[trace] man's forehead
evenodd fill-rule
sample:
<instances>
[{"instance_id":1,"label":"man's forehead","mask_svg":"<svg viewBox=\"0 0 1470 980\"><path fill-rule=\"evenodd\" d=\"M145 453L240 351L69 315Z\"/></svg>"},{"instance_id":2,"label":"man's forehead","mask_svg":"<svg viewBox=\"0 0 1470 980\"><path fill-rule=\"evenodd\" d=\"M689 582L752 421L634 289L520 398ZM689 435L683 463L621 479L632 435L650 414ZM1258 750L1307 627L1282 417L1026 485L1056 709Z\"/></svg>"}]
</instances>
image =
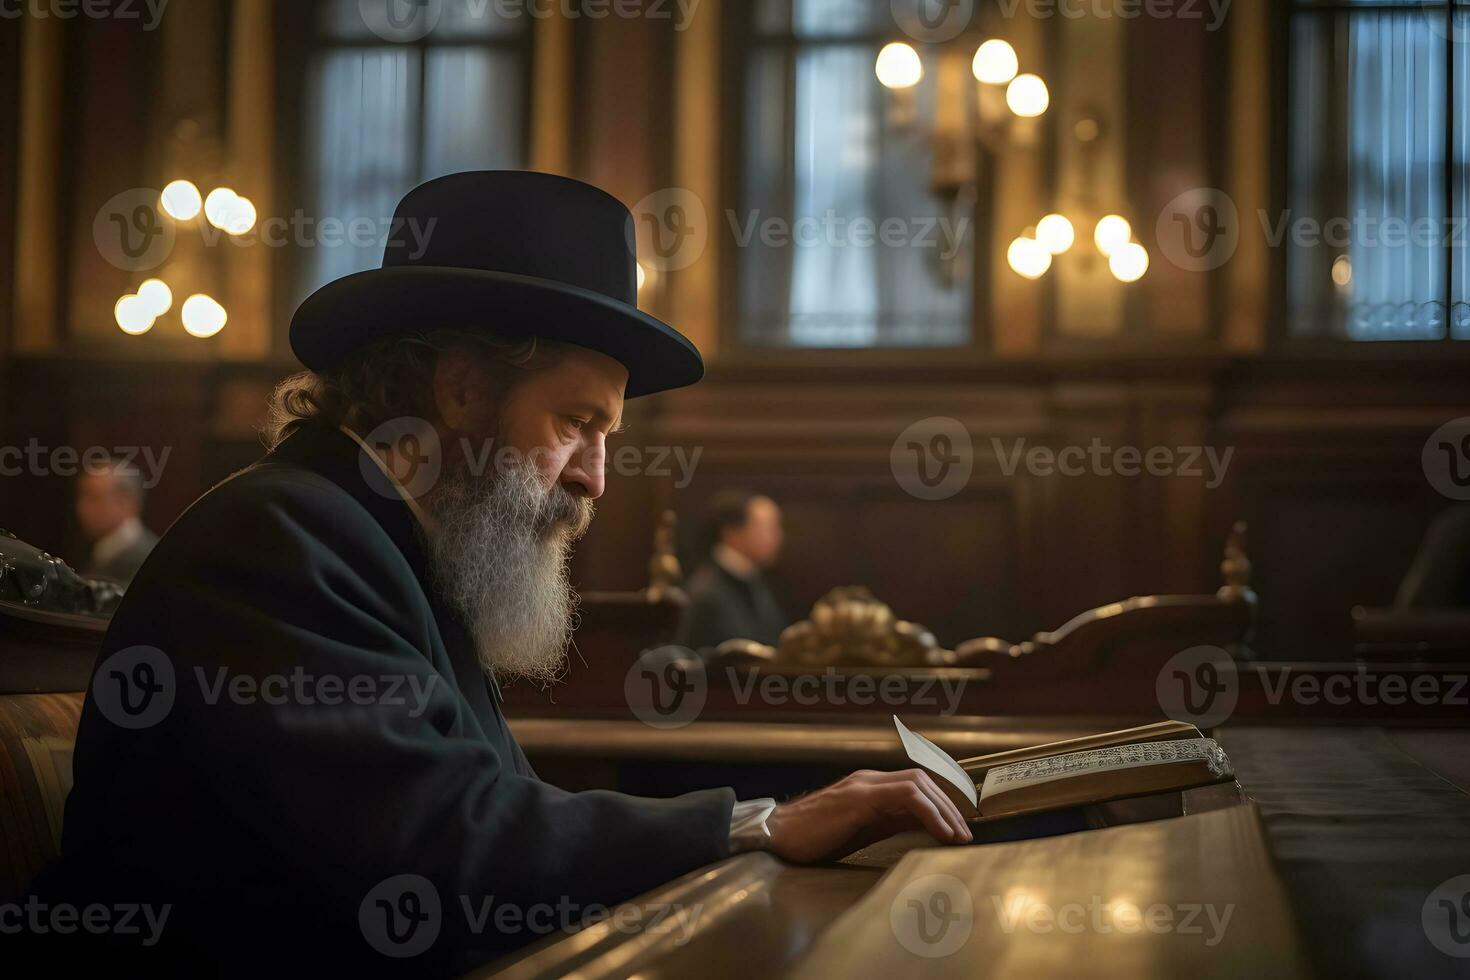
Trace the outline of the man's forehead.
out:
<instances>
[{"instance_id":1,"label":"man's forehead","mask_svg":"<svg viewBox=\"0 0 1470 980\"><path fill-rule=\"evenodd\" d=\"M560 397L585 403L587 407L617 420L621 415L629 375L626 367L610 356L582 347L567 344L562 356L551 370L544 374L546 387Z\"/></svg>"}]
</instances>

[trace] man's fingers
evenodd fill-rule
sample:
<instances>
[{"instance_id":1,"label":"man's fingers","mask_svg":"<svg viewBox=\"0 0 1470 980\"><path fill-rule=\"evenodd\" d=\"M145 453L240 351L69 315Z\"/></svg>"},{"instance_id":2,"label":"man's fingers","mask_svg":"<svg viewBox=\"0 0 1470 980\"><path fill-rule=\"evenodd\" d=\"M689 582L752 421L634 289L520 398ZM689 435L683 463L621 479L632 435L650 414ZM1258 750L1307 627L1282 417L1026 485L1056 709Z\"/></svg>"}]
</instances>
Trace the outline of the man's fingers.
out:
<instances>
[{"instance_id":1,"label":"man's fingers","mask_svg":"<svg viewBox=\"0 0 1470 980\"><path fill-rule=\"evenodd\" d=\"M916 781L910 779L877 784L872 788L882 810L905 812L914 818L935 838L942 841L955 841L961 839L955 829L946 819L939 806Z\"/></svg>"},{"instance_id":2,"label":"man's fingers","mask_svg":"<svg viewBox=\"0 0 1470 980\"><path fill-rule=\"evenodd\" d=\"M970 841L972 837L964 817L957 806L936 782L929 773L921 769L911 769L896 772L872 774L872 781L880 784L911 783L919 787L936 806L953 832L953 839L960 841Z\"/></svg>"}]
</instances>

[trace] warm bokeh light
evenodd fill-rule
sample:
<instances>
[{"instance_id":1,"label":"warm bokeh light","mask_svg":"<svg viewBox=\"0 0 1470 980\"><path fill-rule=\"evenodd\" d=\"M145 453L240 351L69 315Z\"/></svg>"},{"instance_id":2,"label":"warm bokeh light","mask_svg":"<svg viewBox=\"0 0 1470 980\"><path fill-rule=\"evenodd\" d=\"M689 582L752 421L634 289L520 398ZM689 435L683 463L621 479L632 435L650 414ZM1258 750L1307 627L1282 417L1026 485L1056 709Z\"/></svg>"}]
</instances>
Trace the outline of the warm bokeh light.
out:
<instances>
[{"instance_id":1,"label":"warm bokeh light","mask_svg":"<svg viewBox=\"0 0 1470 980\"><path fill-rule=\"evenodd\" d=\"M1118 215L1107 215L1098 222L1095 229L1094 240L1098 250L1106 256L1111 256L1119 249L1130 242L1132 235L1131 225L1126 219Z\"/></svg>"},{"instance_id":2,"label":"warm bokeh light","mask_svg":"<svg viewBox=\"0 0 1470 980\"><path fill-rule=\"evenodd\" d=\"M211 191L204 202L203 208L206 218L213 226L222 230L228 230L229 223L232 217L234 206L238 196L232 188L220 187Z\"/></svg>"},{"instance_id":3,"label":"warm bokeh light","mask_svg":"<svg viewBox=\"0 0 1470 980\"><path fill-rule=\"evenodd\" d=\"M244 235L255 226L257 219L257 211L253 203L248 198L238 195L226 210L226 226L223 230L234 236Z\"/></svg>"},{"instance_id":4,"label":"warm bokeh light","mask_svg":"<svg viewBox=\"0 0 1470 980\"><path fill-rule=\"evenodd\" d=\"M901 89L913 87L921 80L923 73L922 62L916 50L909 44L902 42L894 42L886 45L879 53L876 65L876 72L881 84L891 89Z\"/></svg>"},{"instance_id":5,"label":"warm bokeh light","mask_svg":"<svg viewBox=\"0 0 1470 980\"><path fill-rule=\"evenodd\" d=\"M637 288L640 292L644 287L647 280L647 274L645 269L641 263L636 263Z\"/></svg>"},{"instance_id":6,"label":"warm bokeh light","mask_svg":"<svg viewBox=\"0 0 1470 980\"><path fill-rule=\"evenodd\" d=\"M1049 92L1044 82L1039 76L1032 74L1017 75L1011 82L1006 93L1007 103L1013 113L1024 118L1038 117L1047 111L1050 101Z\"/></svg>"},{"instance_id":7,"label":"warm bokeh light","mask_svg":"<svg viewBox=\"0 0 1470 980\"><path fill-rule=\"evenodd\" d=\"M1075 241L1075 230L1071 221L1061 214L1048 214L1038 223L1036 238L1051 254L1056 255L1064 253L1072 247Z\"/></svg>"},{"instance_id":8,"label":"warm bokeh light","mask_svg":"<svg viewBox=\"0 0 1470 980\"><path fill-rule=\"evenodd\" d=\"M1149 266L1149 254L1143 246L1136 243L1127 243L1118 248L1109 256L1109 267L1113 275L1120 281L1126 283L1136 282L1143 277Z\"/></svg>"},{"instance_id":9,"label":"warm bokeh light","mask_svg":"<svg viewBox=\"0 0 1470 980\"><path fill-rule=\"evenodd\" d=\"M1031 238L1021 237L1012 242L1007 253L1007 261L1014 272L1028 279L1038 279L1048 271L1052 263L1052 254L1036 240Z\"/></svg>"},{"instance_id":10,"label":"warm bokeh light","mask_svg":"<svg viewBox=\"0 0 1470 980\"><path fill-rule=\"evenodd\" d=\"M972 63L972 71L976 79L982 83L999 85L1011 82L1016 76L1019 70L1019 62L1015 50L1008 42L998 39L992 39L984 42L977 51Z\"/></svg>"},{"instance_id":11,"label":"warm bokeh light","mask_svg":"<svg viewBox=\"0 0 1470 980\"><path fill-rule=\"evenodd\" d=\"M137 294L129 294L120 298L115 305L115 319L122 331L130 335L141 335L151 329L156 319L149 309L146 301Z\"/></svg>"},{"instance_id":12,"label":"warm bokeh light","mask_svg":"<svg viewBox=\"0 0 1470 980\"><path fill-rule=\"evenodd\" d=\"M204 294L196 294L191 296L184 302L181 310L184 328L190 335L200 338L212 337L223 329L228 319L225 309L214 299Z\"/></svg>"},{"instance_id":13,"label":"warm bokeh light","mask_svg":"<svg viewBox=\"0 0 1470 980\"><path fill-rule=\"evenodd\" d=\"M143 301L148 312L154 317L161 316L169 311L173 302L173 295L171 289L161 279L153 278L145 281L138 289L137 294Z\"/></svg>"},{"instance_id":14,"label":"warm bokeh light","mask_svg":"<svg viewBox=\"0 0 1470 980\"><path fill-rule=\"evenodd\" d=\"M1350 257L1346 255L1340 255L1334 260L1331 270L1331 274L1334 284L1342 290L1350 285L1352 280L1352 266Z\"/></svg>"},{"instance_id":15,"label":"warm bokeh light","mask_svg":"<svg viewBox=\"0 0 1470 980\"><path fill-rule=\"evenodd\" d=\"M202 207L202 199L198 189L191 181L181 179L170 182L161 192L160 201L163 211L176 220L191 220L199 214Z\"/></svg>"}]
</instances>

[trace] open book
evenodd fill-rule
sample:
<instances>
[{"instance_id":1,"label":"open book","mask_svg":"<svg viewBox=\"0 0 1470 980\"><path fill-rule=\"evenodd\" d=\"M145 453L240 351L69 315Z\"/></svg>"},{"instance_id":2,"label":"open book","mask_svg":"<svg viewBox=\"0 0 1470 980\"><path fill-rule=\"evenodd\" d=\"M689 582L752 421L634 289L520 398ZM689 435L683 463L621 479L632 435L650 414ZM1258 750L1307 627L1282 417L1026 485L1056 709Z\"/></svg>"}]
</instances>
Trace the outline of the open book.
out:
<instances>
[{"instance_id":1,"label":"open book","mask_svg":"<svg viewBox=\"0 0 1470 980\"><path fill-rule=\"evenodd\" d=\"M909 730L895 715L894 721L906 752L914 763L930 773L970 821L985 821L1232 781L1234 773L1222 748L1189 723L1165 722L957 761L924 736Z\"/></svg>"}]
</instances>

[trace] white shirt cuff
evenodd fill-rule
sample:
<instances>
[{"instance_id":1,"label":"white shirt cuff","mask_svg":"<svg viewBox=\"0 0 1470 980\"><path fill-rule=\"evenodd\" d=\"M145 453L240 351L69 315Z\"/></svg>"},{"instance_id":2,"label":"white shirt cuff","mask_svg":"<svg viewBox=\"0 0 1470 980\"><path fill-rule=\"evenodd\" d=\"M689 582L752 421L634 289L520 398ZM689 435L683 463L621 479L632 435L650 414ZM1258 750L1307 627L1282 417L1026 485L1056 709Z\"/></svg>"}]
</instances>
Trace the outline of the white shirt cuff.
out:
<instances>
[{"instance_id":1,"label":"white shirt cuff","mask_svg":"<svg viewBox=\"0 0 1470 980\"><path fill-rule=\"evenodd\" d=\"M766 821L777 805L773 798L762 798L756 800L736 802L733 806L729 838L730 853L735 854L747 851L765 849L771 837Z\"/></svg>"}]
</instances>

